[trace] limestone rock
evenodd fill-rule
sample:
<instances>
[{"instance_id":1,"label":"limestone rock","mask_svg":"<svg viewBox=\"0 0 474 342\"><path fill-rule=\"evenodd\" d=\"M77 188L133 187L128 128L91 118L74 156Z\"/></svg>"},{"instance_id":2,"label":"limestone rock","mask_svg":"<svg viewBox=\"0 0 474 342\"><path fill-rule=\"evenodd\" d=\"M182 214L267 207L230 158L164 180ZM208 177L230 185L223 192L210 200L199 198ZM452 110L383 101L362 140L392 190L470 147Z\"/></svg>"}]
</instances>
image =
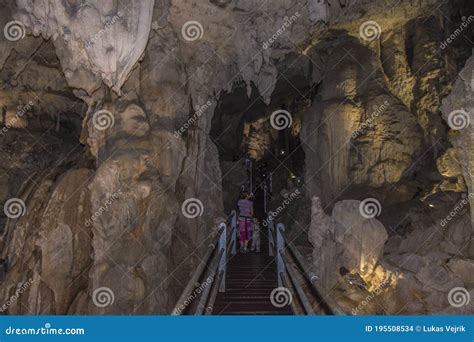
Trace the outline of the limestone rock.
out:
<instances>
[{"instance_id":1,"label":"limestone rock","mask_svg":"<svg viewBox=\"0 0 474 342\"><path fill-rule=\"evenodd\" d=\"M474 269L474 260L470 259L451 259L447 266L458 278L462 280L467 287L472 288L474 285L474 279L473 275Z\"/></svg>"},{"instance_id":2,"label":"limestone rock","mask_svg":"<svg viewBox=\"0 0 474 342\"><path fill-rule=\"evenodd\" d=\"M470 193L474 192L472 177L474 173L472 156L474 152L473 148L474 144L472 131L474 119L474 99L472 85L472 76L474 68L474 57L470 57L460 74L454 85L450 95L444 99L441 109L443 113L443 117L453 131L450 133L450 139L456 149L467 186ZM471 213L471 226L474 227L474 203L471 197L470 201Z\"/></svg>"},{"instance_id":3,"label":"limestone rock","mask_svg":"<svg viewBox=\"0 0 474 342\"><path fill-rule=\"evenodd\" d=\"M19 12L16 16L18 20L31 29L35 35L41 35L48 39L52 37L69 85L75 88L83 89L90 93L98 88L100 78L118 93L135 64L141 56L146 45L151 25L154 0L128 2L127 4L121 4L110 2L103 6L96 3L57 3L53 1L44 0L33 4L28 2L19 2ZM88 21L88 25L83 24Z\"/></svg>"},{"instance_id":4,"label":"limestone rock","mask_svg":"<svg viewBox=\"0 0 474 342\"><path fill-rule=\"evenodd\" d=\"M459 279L455 278L453 274L444 268L438 266L440 265L428 265L424 267L416 274L416 278L426 287L442 292L449 292L452 288L462 286L464 285Z\"/></svg>"},{"instance_id":5,"label":"limestone rock","mask_svg":"<svg viewBox=\"0 0 474 342\"><path fill-rule=\"evenodd\" d=\"M332 194L338 194L347 187L370 187L383 192L389 183L396 183L401 181L404 174L413 163L420 147L419 127L415 119L403 103L396 100L387 93L383 85L385 81L381 76L381 66L374 52L350 38L342 37L338 42L322 43L310 51L311 56L321 55L326 56L321 67L328 71L321 77L321 100L314 102L303 118L302 139L308 162L306 173L308 179L315 179L316 187L311 190L313 195L320 195L324 204L338 199ZM391 201L402 200L406 196L398 186L399 196L390 196ZM338 68L332 68L328 66L334 61L338 61ZM353 58L363 62L364 66L353 62ZM346 52L348 48L352 49L350 56Z\"/></svg>"},{"instance_id":6,"label":"limestone rock","mask_svg":"<svg viewBox=\"0 0 474 342\"><path fill-rule=\"evenodd\" d=\"M373 272L382 253L384 244L387 239L387 233L384 227L378 220L373 218L369 219L363 217L359 210L360 201L348 200L336 203L330 217L325 214L318 198L313 197L311 227L309 232L310 240L314 246L313 263L317 270L319 276L324 282L327 288L334 286L337 281L334 270L339 270L342 266L351 272L369 274Z\"/></svg>"},{"instance_id":7,"label":"limestone rock","mask_svg":"<svg viewBox=\"0 0 474 342\"><path fill-rule=\"evenodd\" d=\"M249 1L61 1L0 1L0 28L13 19L24 25L24 37L15 42L0 36L1 123L11 127L0 135L0 184L0 201L16 196L26 201L27 212L16 221L0 213L2 255L10 267L0 287L0 298L7 301L20 286L28 286L22 297L7 309L12 314L168 314L216 233L215 224L225 219L236 198L231 198L246 177L244 169L234 163L247 143L256 160L276 153L275 189L271 207L281 206L283 189L301 189L301 199L295 200L280 219L288 228L288 237L310 249L323 286L334 289L348 311L373 293L378 295L361 313L427 313L448 311L447 292L451 286L472 286L468 272L474 251L468 215L455 209L462 186L461 172L471 190L470 172L471 144L466 131L451 132L454 150L450 148L439 110L440 101L449 91L456 69L468 49L459 47L456 57L437 48L442 34L448 32L431 10L435 5L454 22L468 2L443 4L441 0L338 2L281 0L264 3ZM447 113L458 107L454 98L470 101L468 82L472 58L445 104ZM359 214L359 199L371 196L379 198L384 206L379 218L366 219ZM269 124L271 112L284 108L290 110L293 122L287 130L278 131ZM371 19L381 26L380 37L371 43L361 37L360 26ZM201 203L203 212L192 220L183 213L182 204L190 198ZM104 308L94 302L97 289L109 288L115 300ZM22 118L16 120L17 108L34 103ZM389 206L403 218L402 223L390 217ZM297 152L287 158L277 154L290 148ZM308 226L313 249L307 243L305 234ZM441 195L452 196L452 201L440 201ZM309 201L313 198L309 225ZM461 159L461 169L453 160Z\"/></svg>"},{"instance_id":8,"label":"limestone rock","mask_svg":"<svg viewBox=\"0 0 474 342\"><path fill-rule=\"evenodd\" d=\"M437 161L438 172L445 177L455 177L462 176L462 168L459 162L459 156L454 148L450 148L445 151L441 157Z\"/></svg>"},{"instance_id":9,"label":"limestone rock","mask_svg":"<svg viewBox=\"0 0 474 342\"><path fill-rule=\"evenodd\" d=\"M69 306L81 289L87 286L87 274L91 261L91 230L84 224L91 214L89 200L89 193L84 184L90 178L90 170L84 169L76 169L64 174L52 188L52 182L43 180L31 201L27 203L27 211L20 221L12 235L12 243L8 246L11 252L6 255L9 261L9 269L6 281L1 285L0 289L6 299L11 294L16 285L32 279L27 289L8 309L10 314L43 313L67 314ZM38 198L47 198L47 202L43 204ZM36 256L39 251L41 258Z\"/></svg>"}]
</instances>

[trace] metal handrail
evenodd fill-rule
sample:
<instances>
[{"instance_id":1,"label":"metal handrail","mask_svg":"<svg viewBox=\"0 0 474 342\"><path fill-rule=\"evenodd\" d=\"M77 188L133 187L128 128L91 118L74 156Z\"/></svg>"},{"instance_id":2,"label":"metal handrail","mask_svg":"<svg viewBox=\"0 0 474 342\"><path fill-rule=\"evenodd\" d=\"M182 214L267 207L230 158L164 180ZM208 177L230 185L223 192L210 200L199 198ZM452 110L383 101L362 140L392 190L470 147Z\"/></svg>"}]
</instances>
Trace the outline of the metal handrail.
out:
<instances>
[{"instance_id":1,"label":"metal handrail","mask_svg":"<svg viewBox=\"0 0 474 342\"><path fill-rule=\"evenodd\" d=\"M217 274L217 275L210 293L208 302L207 307L205 311L205 315L211 315L213 311L214 307L215 300L216 300L221 280L222 280L224 276L224 272L222 271Z\"/></svg>"},{"instance_id":2,"label":"metal handrail","mask_svg":"<svg viewBox=\"0 0 474 342\"><path fill-rule=\"evenodd\" d=\"M230 250L231 255L235 255L237 252L237 214L235 210L233 210L229 216L228 220L227 221L227 225L231 227L230 232L229 242L227 246L227 250Z\"/></svg>"},{"instance_id":3,"label":"metal handrail","mask_svg":"<svg viewBox=\"0 0 474 342\"><path fill-rule=\"evenodd\" d=\"M209 315L212 313L214 304L217 297L218 292L225 292L226 270L226 251L230 250L232 255L236 253L236 213L234 209L229 217L228 221L227 221L231 228L230 233L230 238L229 238L225 249L221 249L219 252L223 254L218 257L217 268L216 275L209 295L209 299L205 311L205 315ZM223 240L222 244L226 242L226 237L221 236L222 241ZM202 314L202 312L197 310L195 314L197 315Z\"/></svg>"},{"instance_id":4,"label":"metal handrail","mask_svg":"<svg viewBox=\"0 0 474 342\"><path fill-rule=\"evenodd\" d=\"M278 275L284 288L289 289L290 286L292 286L292 282L290 281L288 276L287 273L283 272L282 273ZM296 305L296 302L292 300L290 300L290 304L293 312L294 313L297 315L302 315L303 313L302 311L298 305Z\"/></svg>"},{"instance_id":5,"label":"metal handrail","mask_svg":"<svg viewBox=\"0 0 474 342\"><path fill-rule=\"evenodd\" d=\"M214 259L211 263L210 268L210 273L207 279L209 278L213 279L212 284L209 284L205 287L203 292L198 302L198 304L195 312L194 315L202 315L209 297L210 291L213 286L219 264L225 254L224 248L223 248L218 252L218 257ZM220 284L216 284L217 286L215 287L219 287Z\"/></svg>"},{"instance_id":6,"label":"metal handrail","mask_svg":"<svg viewBox=\"0 0 474 342\"><path fill-rule=\"evenodd\" d=\"M292 243L288 243L288 248L293 255L294 256L294 260L297 265L301 269L302 273L311 285L314 291L315 291L322 302L333 315L347 315L342 309L337 303L336 301L326 294L324 289L318 284L319 277L315 273L311 271L309 266L303 257Z\"/></svg>"},{"instance_id":7,"label":"metal handrail","mask_svg":"<svg viewBox=\"0 0 474 342\"><path fill-rule=\"evenodd\" d=\"M298 278L296 273L287 257L284 252L280 252L284 261L286 265L286 269L289 275L290 281L292 282L293 286L297 293L300 301L307 315L315 315L315 313L312 306L307 297L302 287L297 278Z\"/></svg>"},{"instance_id":8,"label":"metal handrail","mask_svg":"<svg viewBox=\"0 0 474 342\"><path fill-rule=\"evenodd\" d=\"M294 245L292 242L287 242L287 244L288 248L295 258L298 264L298 265L304 272L305 277L307 277L308 281L312 282L318 280L319 278L315 273L311 271L311 267L307 264L304 258Z\"/></svg>"},{"instance_id":9,"label":"metal handrail","mask_svg":"<svg viewBox=\"0 0 474 342\"><path fill-rule=\"evenodd\" d=\"M277 270L278 274L279 274L286 271L285 263L282 257L281 253L284 252L285 244L284 238L283 236L284 230L284 226L281 222L277 225L276 232L276 262ZM280 287L282 286L282 282L280 278L278 278L278 286Z\"/></svg>"},{"instance_id":10,"label":"metal handrail","mask_svg":"<svg viewBox=\"0 0 474 342\"><path fill-rule=\"evenodd\" d=\"M274 256L274 251L275 247L274 238L275 233L273 219L269 219L268 217L272 217L274 212L270 211L269 214L266 219L267 224L268 228L268 246L269 256Z\"/></svg>"},{"instance_id":11,"label":"metal handrail","mask_svg":"<svg viewBox=\"0 0 474 342\"><path fill-rule=\"evenodd\" d=\"M197 285L199 280L202 276L202 274L212 255L215 250L217 244L223 231L224 230L220 230L217 236L214 240L214 243L209 244L208 249L205 255L201 261L193 275L179 298L173 310L172 311L171 315L180 315L181 311L180 309L184 304L186 300L190 297L193 291Z\"/></svg>"},{"instance_id":12,"label":"metal handrail","mask_svg":"<svg viewBox=\"0 0 474 342\"><path fill-rule=\"evenodd\" d=\"M198 266L196 270L181 294L172 311L170 315L180 315L181 311L180 309L184 304L187 298L189 298L196 287L200 278L201 278L203 272L211 257L212 254L216 248L216 243L210 243L209 248ZM219 238L223 231L220 231L218 238Z\"/></svg>"},{"instance_id":13,"label":"metal handrail","mask_svg":"<svg viewBox=\"0 0 474 342\"><path fill-rule=\"evenodd\" d=\"M278 280L279 286L284 282L282 274L288 275L289 278L304 309L308 315L315 315L314 310L298 280L296 270L292 268L292 262L296 265L309 283L316 294L320 303L325 307L330 314L337 315L346 315L334 299L325 294L324 290L317 282L319 278L311 269L300 253L292 243L284 241L284 224L278 223L276 231L276 256ZM287 248L291 253L287 255L286 250Z\"/></svg>"},{"instance_id":14,"label":"metal handrail","mask_svg":"<svg viewBox=\"0 0 474 342\"><path fill-rule=\"evenodd\" d=\"M219 230L217 235L209 246L207 251L187 285L183 291L172 311L171 315L181 315L183 310L181 308L186 307L185 302L191 297L193 292L196 288L200 279L203 279L207 266L215 272L213 274L211 270L212 280L212 284L208 285L201 294L195 314L202 314L208 298L210 289L216 287L218 292L225 292L225 281L227 257L227 251L230 247L231 254L236 254L236 212L232 211L226 222L219 224ZM226 223L230 225L231 229L229 239L227 239L227 227ZM218 279L214 278L217 272ZM220 246L216 253L217 246Z\"/></svg>"}]
</instances>

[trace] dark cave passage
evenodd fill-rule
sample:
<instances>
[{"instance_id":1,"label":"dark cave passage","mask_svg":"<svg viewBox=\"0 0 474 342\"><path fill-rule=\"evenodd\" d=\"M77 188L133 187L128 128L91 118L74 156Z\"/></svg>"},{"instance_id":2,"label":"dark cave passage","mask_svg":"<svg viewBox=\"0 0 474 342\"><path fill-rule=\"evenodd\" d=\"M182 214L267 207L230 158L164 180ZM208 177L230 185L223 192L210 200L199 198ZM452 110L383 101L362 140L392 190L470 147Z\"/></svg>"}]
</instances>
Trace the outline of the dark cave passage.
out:
<instances>
[{"instance_id":1,"label":"dark cave passage","mask_svg":"<svg viewBox=\"0 0 474 342\"><path fill-rule=\"evenodd\" d=\"M222 175L222 181L224 197L224 207L228 213L234 209L241 190L244 189L254 194L258 216L262 221L265 217L263 189L266 184L269 195L266 205L268 212L273 204L285 197L295 188L303 186L304 178L305 161L304 152L300 142L298 125L293 125L280 130L275 129L272 125L271 116L277 109L272 109L273 103L290 103L292 110L296 113L301 110L296 103L302 103L295 96L294 90L287 89L287 94L281 89L285 86L279 84L278 96L285 97L285 101L272 100L270 105L266 106L262 98L258 96L258 92L254 87L251 98L247 97L245 85L236 84L231 92L222 95L217 105L213 118L210 136L218 149ZM246 165L247 158L251 163L251 172ZM301 120L294 113L290 120ZM251 182L252 188L250 188L249 174L251 174ZM282 104L282 109L288 106Z\"/></svg>"},{"instance_id":2,"label":"dark cave passage","mask_svg":"<svg viewBox=\"0 0 474 342\"><path fill-rule=\"evenodd\" d=\"M36 314L66 315L73 314L154 315L171 313L183 293L194 295L187 312L209 310L207 297L222 292L214 280L229 271L227 300L240 302L230 313L256 311L265 314L273 313L270 298L275 287L285 287L295 295L300 285L305 292L328 293L345 314L430 315L473 313L472 303L457 309L447 300L451 290L460 287L473 296L474 244L474 171L472 94L474 2L469 0L371 1L138 1L48 0L26 1L0 0L0 135L0 294L5 303L27 279L35 280L3 313L11 315ZM252 194L255 216L261 224L262 253L233 253L226 246L239 246L231 216L243 189ZM298 308L290 307L297 314L325 313L316 297L297 296ZM113 302L97 306L97 291L105 289ZM249 301L241 290L256 280ZM292 269L306 280L296 284ZM317 278L306 278L303 263ZM375 299L364 306L360 302L376 293ZM188 37L188 24L199 34Z\"/></svg>"}]
</instances>

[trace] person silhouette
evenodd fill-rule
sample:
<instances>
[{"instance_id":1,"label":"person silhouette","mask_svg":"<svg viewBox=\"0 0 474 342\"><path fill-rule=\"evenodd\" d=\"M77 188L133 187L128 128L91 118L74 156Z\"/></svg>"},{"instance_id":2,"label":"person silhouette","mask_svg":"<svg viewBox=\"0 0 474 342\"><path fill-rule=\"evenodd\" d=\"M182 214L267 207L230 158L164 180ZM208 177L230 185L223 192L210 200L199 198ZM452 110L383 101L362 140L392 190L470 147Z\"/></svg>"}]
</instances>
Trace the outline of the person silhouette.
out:
<instances>
[{"instance_id":1,"label":"person silhouette","mask_svg":"<svg viewBox=\"0 0 474 342\"><path fill-rule=\"evenodd\" d=\"M237 203L238 209L238 216L240 239L240 249L241 253L248 253L248 244L252 237L252 232L253 208L253 203L250 199L250 195L247 191L243 191Z\"/></svg>"}]
</instances>

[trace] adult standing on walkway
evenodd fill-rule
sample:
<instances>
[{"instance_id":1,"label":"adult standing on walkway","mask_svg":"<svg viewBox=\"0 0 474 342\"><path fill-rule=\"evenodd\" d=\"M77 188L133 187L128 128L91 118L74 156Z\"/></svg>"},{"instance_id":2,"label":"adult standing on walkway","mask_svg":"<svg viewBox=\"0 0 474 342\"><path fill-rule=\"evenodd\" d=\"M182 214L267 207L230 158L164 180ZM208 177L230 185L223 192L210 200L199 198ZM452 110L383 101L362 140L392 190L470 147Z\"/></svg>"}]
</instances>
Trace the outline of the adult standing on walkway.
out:
<instances>
[{"instance_id":1,"label":"adult standing on walkway","mask_svg":"<svg viewBox=\"0 0 474 342\"><path fill-rule=\"evenodd\" d=\"M238 215L240 238L240 250L243 254L248 252L248 244L252 237L252 232L253 208L253 203L250 199L250 195L247 191L243 191L237 204L238 208Z\"/></svg>"}]
</instances>

